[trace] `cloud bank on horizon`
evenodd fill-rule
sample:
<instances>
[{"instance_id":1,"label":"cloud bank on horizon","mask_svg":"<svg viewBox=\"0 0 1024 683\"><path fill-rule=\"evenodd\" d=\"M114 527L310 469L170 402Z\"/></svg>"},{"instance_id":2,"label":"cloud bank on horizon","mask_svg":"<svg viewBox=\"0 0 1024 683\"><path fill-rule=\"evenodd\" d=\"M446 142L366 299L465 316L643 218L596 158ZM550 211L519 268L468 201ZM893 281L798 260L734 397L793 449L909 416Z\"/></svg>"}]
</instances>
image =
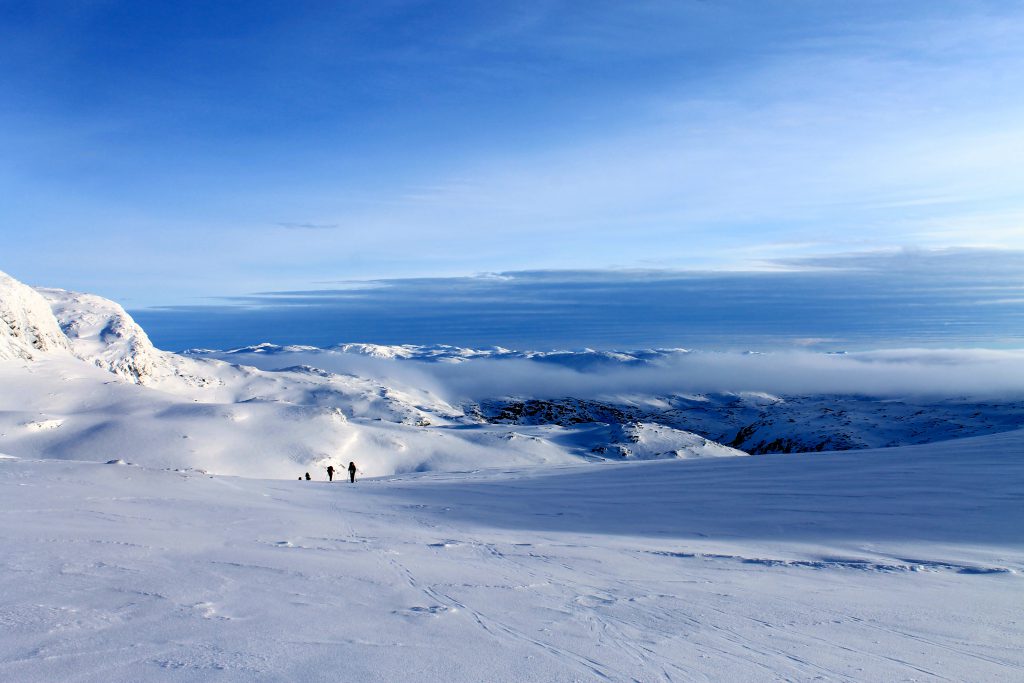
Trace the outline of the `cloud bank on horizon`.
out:
<instances>
[{"instance_id":1,"label":"cloud bank on horizon","mask_svg":"<svg viewBox=\"0 0 1024 683\"><path fill-rule=\"evenodd\" d=\"M727 1L455 3L434 0L298 5L258 0L240 7L215 3L52 2L8 4L0 23L0 64L4 65L4 97L0 107L0 228L6 234L4 267L23 280L97 292L133 307L183 303L196 296L311 287L316 281L550 269L723 267L780 258L901 246L1024 248L1024 41L1024 6L988 0L832 3Z\"/></svg>"},{"instance_id":2,"label":"cloud bank on horizon","mask_svg":"<svg viewBox=\"0 0 1024 683\"><path fill-rule=\"evenodd\" d=\"M264 342L326 346L347 342L390 344L449 344L472 347L502 346L515 349L683 347L710 350L774 350L793 348L848 351L900 347L969 347L1024 348L1024 251L969 250L905 251L785 260L766 271L714 272L650 270L616 271L599 270L510 272L472 277L399 279L371 282L341 282L324 289L266 293L228 298L217 304L132 311L154 341L163 348L233 348Z\"/></svg>"},{"instance_id":3,"label":"cloud bank on horizon","mask_svg":"<svg viewBox=\"0 0 1024 683\"><path fill-rule=\"evenodd\" d=\"M611 399L693 393L764 393L781 396L835 394L881 397L1024 398L1024 351L899 349L848 354L828 354L805 351L789 351L761 354L710 352L675 353L643 364L604 364L595 369L586 370L527 359L474 359L459 363L434 363L411 360L382 359L347 353L295 351L272 355L246 354L230 356L230 360L271 370L300 365L378 379L389 385L411 385L431 391L451 403L503 397Z\"/></svg>"}]
</instances>

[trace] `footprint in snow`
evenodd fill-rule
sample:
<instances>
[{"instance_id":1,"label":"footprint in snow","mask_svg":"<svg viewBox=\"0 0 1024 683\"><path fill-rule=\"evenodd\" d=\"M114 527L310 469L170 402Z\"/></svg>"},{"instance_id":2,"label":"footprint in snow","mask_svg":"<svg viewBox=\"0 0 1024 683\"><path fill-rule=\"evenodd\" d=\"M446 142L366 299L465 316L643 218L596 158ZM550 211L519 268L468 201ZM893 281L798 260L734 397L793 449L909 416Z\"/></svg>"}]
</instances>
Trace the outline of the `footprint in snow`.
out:
<instances>
[{"instance_id":1,"label":"footprint in snow","mask_svg":"<svg viewBox=\"0 0 1024 683\"><path fill-rule=\"evenodd\" d=\"M404 610L397 610L392 613L410 617L427 616L438 616L442 614L456 611L456 609L451 607L440 605L434 605L428 607L418 606L414 606Z\"/></svg>"},{"instance_id":2,"label":"footprint in snow","mask_svg":"<svg viewBox=\"0 0 1024 683\"><path fill-rule=\"evenodd\" d=\"M610 605L617 601L613 598L605 597L594 595L581 595L576 597L573 601L578 604L587 607L594 607Z\"/></svg>"}]
</instances>

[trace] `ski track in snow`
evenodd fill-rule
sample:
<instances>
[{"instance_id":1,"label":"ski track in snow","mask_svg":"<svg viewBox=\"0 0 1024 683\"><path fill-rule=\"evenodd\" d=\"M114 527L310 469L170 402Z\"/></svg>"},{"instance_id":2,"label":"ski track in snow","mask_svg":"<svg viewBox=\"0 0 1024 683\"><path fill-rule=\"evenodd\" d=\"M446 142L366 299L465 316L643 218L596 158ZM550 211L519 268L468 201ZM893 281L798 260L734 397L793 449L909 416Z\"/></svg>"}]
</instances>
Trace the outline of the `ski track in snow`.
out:
<instances>
[{"instance_id":1,"label":"ski track in snow","mask_svg":"<svg viewBox=\"0 0 1024 683\"><path fill-rule=\"evenodd\" d=\"M0 680L11 681L576 681L1016 681L1024 679L1020 602L1024 549L1019 515L1024 497L1024 431L947 443L858 453L545 468L511 468L403 476L349 483L249 480L129 466L0 458L0 537ZM964 462L975 464L977 479L964 478ZM937 508L951 512L940 525L931 517ZM963 480L956 500L948 492Z\"/></svg>"}]
</instances>

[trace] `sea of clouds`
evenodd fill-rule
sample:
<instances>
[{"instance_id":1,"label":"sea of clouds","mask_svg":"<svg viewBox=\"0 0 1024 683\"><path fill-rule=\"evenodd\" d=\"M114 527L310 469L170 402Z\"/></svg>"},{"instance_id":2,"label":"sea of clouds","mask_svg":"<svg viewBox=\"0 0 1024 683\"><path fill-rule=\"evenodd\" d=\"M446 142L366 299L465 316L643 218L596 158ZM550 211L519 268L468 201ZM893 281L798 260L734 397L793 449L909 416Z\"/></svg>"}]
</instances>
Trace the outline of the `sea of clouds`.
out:
<instances>
[{"instance_id":1,"label":"sea of clouds","mask_svg":"<svg viewBox=\"0 0 1024 683\"><path fill-rule=\"evenodd\" d=\"M521 358L476 358L454 363L399 359L384 359L336 351L299 351L274 354L232 354L230 360L271 370L304 364L332 372L373 378L390 385L424 388L449 401L456 401L515 396L545 398L606 398L615 396L731 392L761 392L776 395L846 394L880 397L916 396L1024 399L1024 350L942 349L901 349L840 354L796 350L767 353L701 352L678 352L641 363L608 363L577 368L562 364Z\"/></svg>"}]
</instances>

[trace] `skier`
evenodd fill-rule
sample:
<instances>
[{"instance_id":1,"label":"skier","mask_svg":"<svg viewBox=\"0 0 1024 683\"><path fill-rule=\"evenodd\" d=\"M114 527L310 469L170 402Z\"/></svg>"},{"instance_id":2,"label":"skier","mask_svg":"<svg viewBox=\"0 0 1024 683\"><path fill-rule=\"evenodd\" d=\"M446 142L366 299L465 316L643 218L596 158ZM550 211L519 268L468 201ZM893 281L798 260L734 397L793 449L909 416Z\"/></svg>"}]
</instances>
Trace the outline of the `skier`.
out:
<instances>
[{"instance_id":1,"label":"skier","mask_svg":"<svg viewBox=\"0 0 1024 683\"><path fill-rule=\"evenodd\" d=\"M350 477L350 482L354 484L357 469L355 463L350 461L348 466L348 470Z\"/></svg>"},{"instance_id":2,"label":"skier","mask_svg":"<svg viewBox=\"0 0 1024 683\"><path fill-rule=\"evenodd\" d=\"M305 480L307 481L311 480L311 477L309 473L307 471L305 474Z\"/></svg>"},{"instance_id":3,"label":"skier","mask_svg":"<svg viewBox=\"0 0 1024 683\"><path fill-rule=\"evenodd\" d=\"M333 477L334 471L333 465L330 465L326 468L329 479L329 481L333 481Z\"/></svg>"}]
</instances>

